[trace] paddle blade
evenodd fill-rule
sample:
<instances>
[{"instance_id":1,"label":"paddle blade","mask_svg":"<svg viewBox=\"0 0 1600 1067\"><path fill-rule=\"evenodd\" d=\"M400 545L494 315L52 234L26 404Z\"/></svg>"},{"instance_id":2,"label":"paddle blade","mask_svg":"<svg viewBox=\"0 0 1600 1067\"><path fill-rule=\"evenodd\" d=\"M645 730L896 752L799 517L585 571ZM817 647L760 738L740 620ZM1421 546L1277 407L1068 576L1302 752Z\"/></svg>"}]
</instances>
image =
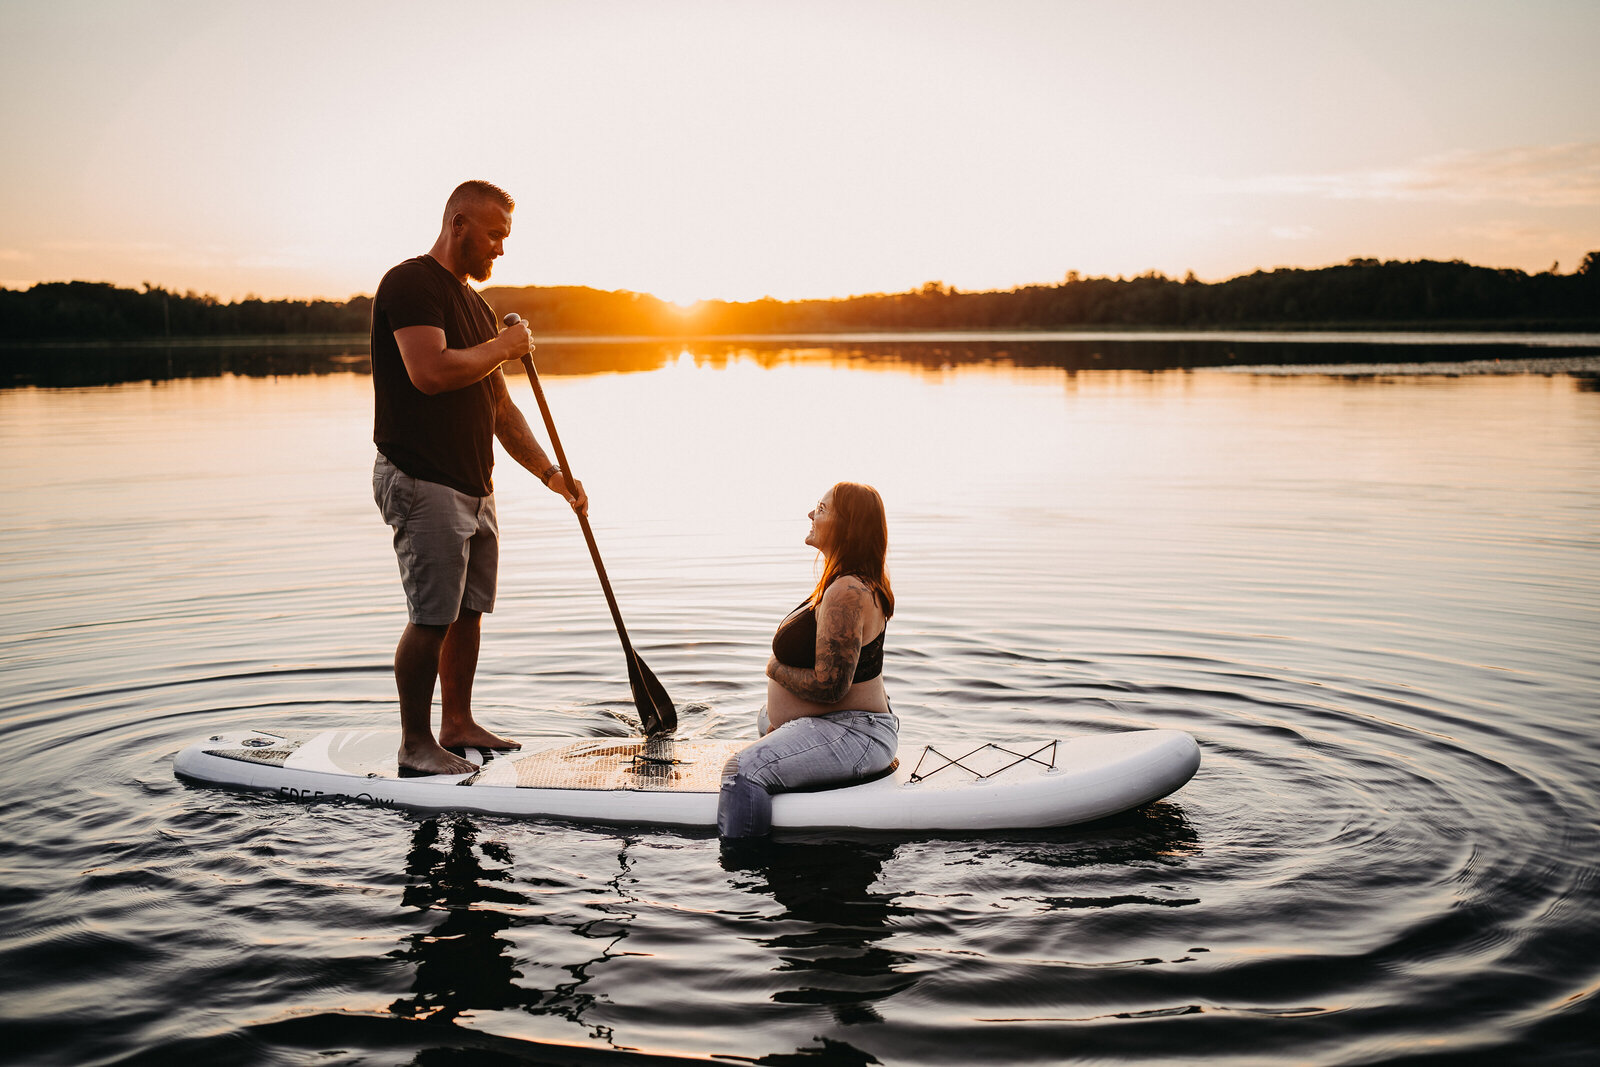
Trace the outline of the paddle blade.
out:
<instances>
[{"instance_id":1,"label":"paddle blade","mask_svg":"<svg viewBox=\"0 0 1600 1067\"><path fill-rule=\"evenodd\" d=\"M647 737L674 731L677 726L677 717L674 705L664 688L638 655L631 650L628 659L629 682L644 732Z\"/></svg>"}]
</instances>

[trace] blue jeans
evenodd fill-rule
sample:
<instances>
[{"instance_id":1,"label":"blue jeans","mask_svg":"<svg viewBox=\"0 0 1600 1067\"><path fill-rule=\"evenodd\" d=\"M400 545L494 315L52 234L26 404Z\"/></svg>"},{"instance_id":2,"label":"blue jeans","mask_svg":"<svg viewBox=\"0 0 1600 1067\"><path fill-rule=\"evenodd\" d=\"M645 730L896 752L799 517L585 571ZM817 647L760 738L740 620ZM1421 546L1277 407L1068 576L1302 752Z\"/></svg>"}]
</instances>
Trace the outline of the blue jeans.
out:
<instances>
[{"instance_id":1,"label":"blue jeans","mask_svg":"<svg viewBox=\"0 0 1600 1067\"><path fill-rule=\"evenodd\" d=\"M761 837L770 833L772 794L849 783L889 768L895 757L899 722L893 713L847 710L790 720L733 756L724 764L718 810L718 833L725 838ZM764 709L759 722L765 728Z\"/></svg>"}]
</instances>

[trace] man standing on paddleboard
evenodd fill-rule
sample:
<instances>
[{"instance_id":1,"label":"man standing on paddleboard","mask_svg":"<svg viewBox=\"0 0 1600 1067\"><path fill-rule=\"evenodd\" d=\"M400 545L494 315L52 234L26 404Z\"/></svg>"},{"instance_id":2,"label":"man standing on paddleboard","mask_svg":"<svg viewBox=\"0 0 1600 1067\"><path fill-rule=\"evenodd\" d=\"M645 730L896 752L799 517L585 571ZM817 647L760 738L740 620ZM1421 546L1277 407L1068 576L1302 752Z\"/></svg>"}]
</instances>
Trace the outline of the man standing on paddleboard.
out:
<instances>
[{"instance_id":1,"label":"man standing on paddleboard","mask_svg":"<svg viewBox=\"0 0 1600 1067\"><path fill-rule=\"evenodd\" d=\"M397 265L383 277L372 304L371 354L375 409L373 493L379 508L391 528L410 615L393 660L403 729L398 758L401 774L465 774L477 769L449 748L515 749L521 745L477 725L470 708L479 648L481 615L493 609L497 578L498 529L491 477L494 438L514 459L583 514L588 502L580 482L571 492L509 395L500 364L520 359L533 348L527 326L520 322L502 330L491 307L467 281L486 281L511 229L513 199L488 181L468 181L448 197L440 233L430 252ZM441 691L441 727L435 738L430 711L436 678Z\"/></svg>"}]
</instances>

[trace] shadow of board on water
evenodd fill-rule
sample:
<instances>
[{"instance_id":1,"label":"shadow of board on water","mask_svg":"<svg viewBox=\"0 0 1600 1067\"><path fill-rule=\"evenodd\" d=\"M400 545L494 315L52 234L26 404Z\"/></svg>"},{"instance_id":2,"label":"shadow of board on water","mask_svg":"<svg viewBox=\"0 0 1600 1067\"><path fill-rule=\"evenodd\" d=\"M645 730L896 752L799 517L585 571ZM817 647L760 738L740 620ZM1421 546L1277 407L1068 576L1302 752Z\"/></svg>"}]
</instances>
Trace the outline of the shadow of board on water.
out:
<instances>
[{"instance_id":1,"label":"shadow of board on water","mask_svg":"<svg viewBox=\"0 0 1600 1067\"><path fill-rule=\"evenodd\" d=\"M536 904L526 890L557 883L513 874L517 858L503 842L481 835L477 818L461 812L418 818L407 855L401 907L440 916L433 928L407 936L384 956L411 966L411 988L383 1013L323 1011L246 1024L230 1032L166 1042L113 1061L122 1067L191 1062L230 1067L338 1052L347 1062L408 1063L430 1067L537 1064L567 1067L733 1062L775 1066L869 1065L880 1061L845 1041L818 1035L812 1045L755 1055L709 1049L704 1056L665 1056L616 1046L610 1028L585 1019L604 997L584 990L601 964L627 954L630 914L624 906L570 926L578 941L593 946L592 954L557 966L571 978L547 988L520 985L509 928L528 919ZM873 888L899 848L931 843L898 835L793 833L745 848L722 851L721 867L735 877L734 888L778 904L777 921L761 925L777 932L757 942L772 951L783 988L771 991L773 1001L825 1008L843 1025L878 1021L874 1004L914 987L913 958L884 945L907 910L892 891ZM1059 868L1156 860L1177 861L1200 850L1196 834L1176 804L1158 802L1141 809L1070 829L961 836L969 847L1018 850L1032 862ZM587 1030L590 1045L570 1045L494 1035L462 1025L473 1013L509 1009L562 1018ZM618 904L629 869L631 837L616 829Z\"/></svg>"},{"instance_id":2,"label":"shadow of board on water","mask_svg":"<svg viewBox=\"0 0 1600 1067\"><path fill-rule=\"evenodd\" d=\"M558 884L544 879L513 876L514 855L501 841L481 838L477 821L471 815L453 813L420 819L407 856L403 907L442 916L432 929L408 936L386 956L413 966L411 992L390 1004L388 1014L322 1011L244 1025L231 1032L170 1041L113 1061L119 1067L151 1067L179 1062L242 1067L291 1057L340 1055L340 1062L407 1063L432 1067L519 1065L574 1067L738 1062L767 1065L867 1065L880 1061L845 1042L818 1036L814 1045L752 1057L711 1050L703 1056L660 1055L614 1045L610 1027L587 1022L584 1016L604 998L584 991L595 967L627 953L630 916L625 909L573 925L570 931L595 947L591 958L558 965L572 979L545 989L519 985L512 942L502 934L526 917L536 904L520 887ZM850 917L834 938L842 945L859 941L865 924L887 937L888 898L867 892L893 844L861 846L802 845L779 849L760 884L799 919L825 920L830 907ZM462 1024L476 1012L508 1009L560 1017L586 1028L592 1045L553 1043L486 1033ZM628 873L630 839L619 829L617 886ZM837 900L833 895L847 883L861 900Z\"/></svg>"},{"instance_id":3,"label":"shadow of board on water","mask_svg":"<svg viewBox=\"0 0 1600 1067\"><path fill-rule=\"evenodd\" d=\"M631 954L626 944L634 918L624 886L632 867L628 830L616 828L615 906L567 925L575 943L592 946L592 953L555 967L570 978L544 988L519 982L509 930L537 908L524 889L561 886L536 876L513 874L519 860L501 841L481 839L477 818L462 812L423 818L414 829L403 907L441 916L434 928L411 935L387 955L412 966L411 992L389 1005L394 1017L449 1025L474 1012L509 1009L562 1018L589 1030L590 1040L611 1042L611 1030L586 1018L602 999L585 988L606 962ZM769 840L722 844L720 866L734 877L731 887L779 906L751 941L773 952L771 1001L824 1008L843 1026L882 1021L875 1004L914 987L913 958L888 946L897 918L910 913L893 892L876 887L884 868L902 847L927 847L929 840L902 835L792 832ZM1074 828L960 837L965 846L1016 852L1041 866L1059 868L1180 861L1199 850L1198 837L1177 805L1159 802L1131 812ZM832 1046L792 1054L851 1063L854 1051ZM767 1057L748 1062L787 1062Z\"/></svg>"},{"instance_id":4,"label":"shadow of board on water","mask_svg":"<svg viewBox=\"0 0 1600 1067\"><path fill-rule=\"evenodd\" d=\"M1556 350L1520 344L1389 343L1228 339L1154 340L1132 336L1114 339L1076 340L1022 338L961 340L939 338L874 341L858 339L759 340L540 341L536 355L540 372L549 375L648 372L688 356L716 368L745 359L767 367L803 362L894 366L936 372L960 366L994 364L1028 368L1055 368L1067 374L1093 370L1157 371L1231 365L1384 364L1536 359ZM281 339L220 343L18 346L0 347L0 388L27 387L64 388L237 375L247 377L371 373L368 345L347 338L309 343ZM1567 355L1596 355L1594 348L1560 349ZM1596 389L1592 375L1579 388Z\"/></svg>"},{"instance_id":5,"label":"shadow of board on water","mask_svg":"<svg viewBox=\"0 0 1600 1067\"><path fill-rule=\"evenodd\" d=\"M618 830L614 906L567 926L576 941L593 947L589 957L545 965L570 977L547 988L519 984L509 927L521 922L550 923L550 917L526 918L537 904L522 888L559 885L539 877L513 877L515 858L503 843L481 840L476 820L469 815L430 816L417 825L407 865L410 882L402 897L405 907L443 916L433 929L408 936L389 956L412 966L412 991L389 1006L395 1018L448 1026L476 1012L512 1009L561 1018L586 1029L589 1040L613 1044L612 1029L586 1018L605 999L585 988L604 963L630 954L626 945L634 918L623 884L631 870L630 837ZM773 1001L823 1006L844 1023L877 1021L870 1002L899 993L915 981L897 971L910 958L879 948L877 942L889 937L894 898L870 889L896 845L890 842L863 843L806 842L776 846L754 864L736 868L757 877L736 888L777 901L784 919L803 927L804 933L779 935L757 941L794 968L775 967L786 988L773 993ZM874 1059L830 1038L821 1047L744 1060L753 1063L784 1063L796 1056L809 1063L871 1063Z\"/></svg>"}]
</instances>

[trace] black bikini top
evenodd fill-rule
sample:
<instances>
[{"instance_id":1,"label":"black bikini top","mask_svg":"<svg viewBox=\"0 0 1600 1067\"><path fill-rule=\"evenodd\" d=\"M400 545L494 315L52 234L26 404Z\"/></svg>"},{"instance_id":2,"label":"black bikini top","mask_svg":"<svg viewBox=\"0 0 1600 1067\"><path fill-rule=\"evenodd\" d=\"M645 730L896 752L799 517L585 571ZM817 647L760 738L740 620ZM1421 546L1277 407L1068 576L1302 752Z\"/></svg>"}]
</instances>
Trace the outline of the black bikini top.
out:
<instances>
[{"instance_id":1,"label":"black bikini top","mask_svg":"<svg viewBox=\"0 0 1600 1067\"><path fill-rule=\"evenodd\" d=\"M817 627L816 614L808 599L804 601L781 622L774 636L772 649L779 662L794 668L811 668L815 666ZM880 676L883 666L883 654L887 623L885 628L871 641L861 647L852 685Z\"/></svg>"}]
</instances>

